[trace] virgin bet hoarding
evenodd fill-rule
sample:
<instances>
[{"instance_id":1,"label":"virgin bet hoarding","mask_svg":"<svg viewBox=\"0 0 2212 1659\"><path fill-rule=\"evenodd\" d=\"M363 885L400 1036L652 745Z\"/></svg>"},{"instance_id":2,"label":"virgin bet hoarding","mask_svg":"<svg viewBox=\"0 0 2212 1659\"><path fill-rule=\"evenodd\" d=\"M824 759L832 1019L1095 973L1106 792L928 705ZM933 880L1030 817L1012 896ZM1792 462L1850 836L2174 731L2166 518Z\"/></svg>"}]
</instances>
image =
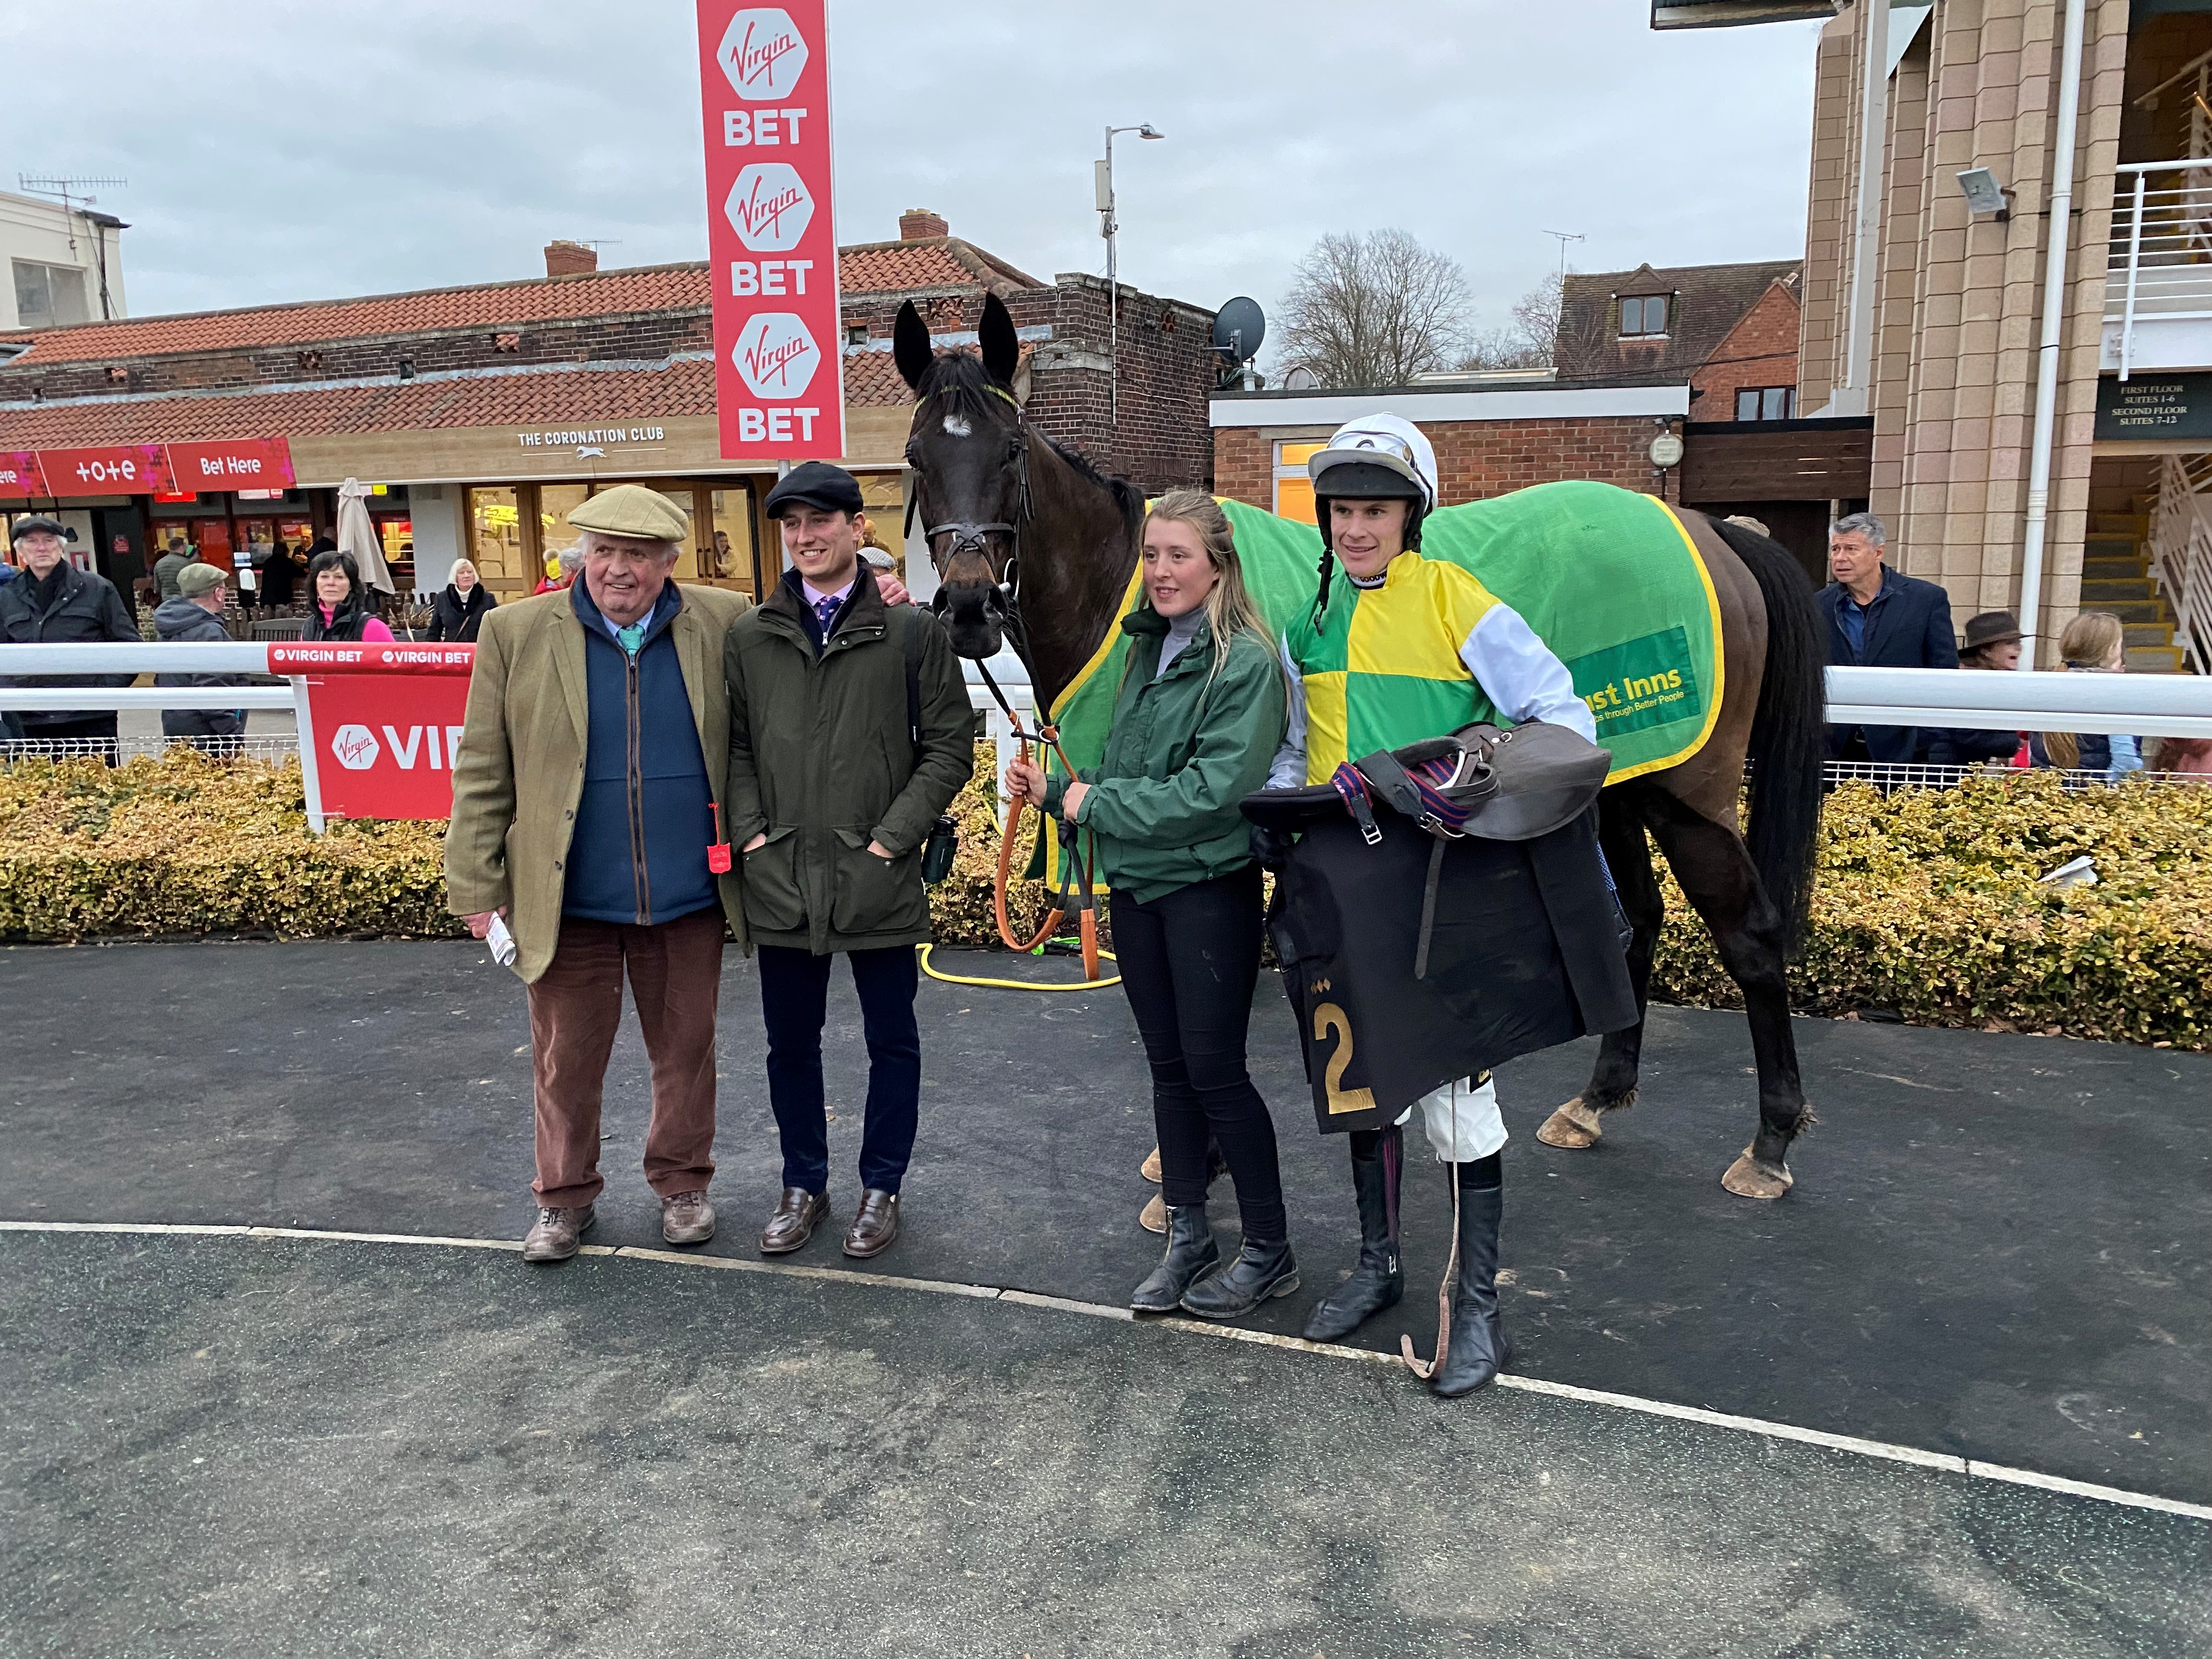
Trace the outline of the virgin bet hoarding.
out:
<instances>
[{"instance_id":1,"label":"virgin bet hoarding","mask_svg":"<svg viewBox=\"0 0 2212 1659\"><path fill-rule=\"evenodd\" d=\"M796 0L772 8L699 0L698 8L720 453L725 456L830 460L845 453L836 246L832 211L831 140L824 0Z\"/></svg>"}]
</instances>

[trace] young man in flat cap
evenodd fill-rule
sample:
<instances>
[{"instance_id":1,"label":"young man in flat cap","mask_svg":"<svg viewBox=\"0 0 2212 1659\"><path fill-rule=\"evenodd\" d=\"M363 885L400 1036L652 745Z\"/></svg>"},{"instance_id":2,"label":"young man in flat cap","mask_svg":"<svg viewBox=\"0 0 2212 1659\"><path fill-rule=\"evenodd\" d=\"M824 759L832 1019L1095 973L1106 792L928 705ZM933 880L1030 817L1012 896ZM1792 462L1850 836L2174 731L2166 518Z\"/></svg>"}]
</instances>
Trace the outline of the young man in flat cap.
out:
<instances>
[{"instance_id":1,"label":"young man in flat cap","mask_svg":"<svg viewBox=\"0 0 2212 1659\"><path fill-rule=\"evenodd\" d=\"M717 995L726 924L745 938L736 878L714 870L714 806L729 814L724 784L732 736L722 670L724 639L749 602L721 589L678 586L671 573L690 532L686 514L656 491L626 484L599 493L568 516L582 537L581 573L573 586L498 608L484 617L477 647L444 860L450 908L484 938L497 915L514 935L514 970L529 988L535 1094L537 1219L525 1239L524 1259L544 1262L572 1256L595 1219L602 1086L628 975L650 1061L653 1101L643 1161L647 1179L661 1200L662 1237L670 1243L701 1243L712 1236Z\"/></svg>"},{"instance_id":2,"label":"young man in flat cap","mask_svg":"<svg viewBox=\"0 0 2212 1659\"><path fill-rule=\"evenodd\" d=\"M762 605L729 629L724 665L729 689L728 830L742 850L745 917L758 954L771 1103L782 1142L784 1192L761 1237L763 1254L787 1254L804 1247L827 1212L828 1151L820 1042L833 956L847 954L861 1006L871 1073L859 1167L864 1195L842 1243L847 1255L872 1258L897 1236L899 1192L916 1132L921 1066L915 945L930 938L929 908L920 867L925 839L972 771L974 720L961 673L942 629L910 607L887 605L878 577L860 557L862 495L852 476L829 464L807 463L783 477L767 499L791 568Z\"/></svg>"}]
</instances>

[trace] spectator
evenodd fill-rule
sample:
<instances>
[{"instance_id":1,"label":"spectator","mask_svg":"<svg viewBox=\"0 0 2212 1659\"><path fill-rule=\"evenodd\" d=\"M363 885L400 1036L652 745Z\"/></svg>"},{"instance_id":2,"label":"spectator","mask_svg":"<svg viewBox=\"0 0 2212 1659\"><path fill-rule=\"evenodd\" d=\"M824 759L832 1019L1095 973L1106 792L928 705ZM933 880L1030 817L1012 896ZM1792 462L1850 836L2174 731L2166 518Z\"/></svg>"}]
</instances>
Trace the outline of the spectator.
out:
<instances>
[{"instance_id":1,"label":"spectator","mask_svg":"<svg viewBox=\"0 0 2212 1659\"><path fill-rule=\"evenodd\" d=\"M309 601L301 635L301 641L392 641L394 637L386 623L374 616L353 556L332 548L314 555L308 566Z\"/></svg>"},{"instance_id":2,"label":"spectator","mask_svg":"<svg viewBox=\"0 0 2212 1659\"><path fill-rule=\"evenodd\" d=\"M713 575L720 578L728 578L736 574L732 568L734 556L728 532L718 530L713 533L711 546L714 566Z\"/></svg>"},{"instance_id":3,"label":"spectator","mask_svg":"<svg viewBox=\"0 0 2212 1659\"><path fill-rule=\"evenodd\" d=\"M162 602L153 618L161 643L191 641L228 643L230 636L220 620L227 600L227 575L219 568L203 563L188 564L178 578L179 598ZM244 710L166 709L161 714L164 737L185 738L204 752L216 752L223 741L242 736L246 726ZM157 673L155 684L161 688L240 686L249 682L245 675L217 673Z\"/></svg>"},{"instance_id":4,"label":"spectator","mask_svg":"<svg viewBox=\"0 0 2212 1659\"><path fill-rule=\"evenodd\" d=\"M565 590L573 586L581 557L580 544L561 550L547 558L546 575L535 590L536 595Z\"/></svg>"},{"instance_id":5,"label":"spectator","mask_svg":"<svg viewBox=\"0 0 2212 1659\"><path fill-rule=\"evenodd\" d=\"M464 558L455 561L447 586L435 596L427 637L432 641L476 642L483 615L496 606L497 600L481 582L474 562Z\"/></svg>"},{"instance_id":6,"label":"spectator","mask_svg":"<svg viewBox=\"0 0 2212 1659\"><path fill-rule=\"evenodd\" d=\"M2135 740L2095 733L2048 732L2030 734L2032 765L2094 774L2106 781L2114 781L2124 771L2140 769L2142 763ZM2124 672L2124 626L2116 613L2086 611L2075 616L2063 633L2059 647L2065 672L2109 673ZM2117 765L2115 750L2124 742L2131 765Z\"/></svg>"},{"instance_id":7,"label":"spectator","mask_svg":"<svg viewBox=\"0 0 2212 1659\"><path fill-rule=\"evenodd\" d=\"M528 987L535 1088L537 1219L524 1240L526 1261L572 1257L596 1216L602 1087L628 977L639 1012L652 1076L652 1113L644 1147L645 1175L661 1201L661 1234L669 1243L703 1243L715 1228L707 1190L714 1169L716 1010L726 921L745 939L738 878L715 874L709 857L731 751L723 665L726 635L750 601L714 589L682 588L669 578L688 529L681 509L653 490L623 484L578 507L568 522L585 533L584 578L569 592L501 608L484 620L471 679L444 859L449 908L484 938L495 915L506 918L517 948L512 968Z\"/></svg>"},{"instance_id":8,"label":"spectator","mask_svg":"<svg viewBox=\"0 0 2212 1659\"><path fill-rule=\"evenodd\" d=\"M65 527L52 517L34 515L15 520L9 530L13 548L23 568L18 579L0 587L0 644L96 642L139 643L141 638L123 598L105 577L76 568L64 556ZM112 765L115 761L118 716L112 711L16 711L14 725L26 740L88 743ZM135 676L125 674L10 676L0 681L11 685L68 687L118 687L128 685Z\"/></svg>"},{"instance_id":9,"label":"spectator","mask_svg":"<svg viewBox=\"0 0 2212 1659\"><path fill-rule=\"evenodd\" d=\"M1899 574L1885 562L1886 531L1881 520L1870 513L1855 513L1836 522L1831 532L1831 568L1836 580L1818 595L1829 623L1830 665L1918 668L1957 668L1960 665L1947 592L1941 586ZM1847 727L1831 726L1826 732L1828 759L1909 763L1920 747L1917 728L1880 726Z\"/></svg>"},{"instance_id":10,"label":"spectator","mask_svg":"<svg viewBox=\"0 0 2212 1659\"><path fill-rule=\"evenodd\" d=\"M2145 767L2151 771L2193 777L2212 776L2212 738L2188 738L2169 737L2152 738L2145 746Z\"/></svg>"},{"instance_id":11,"label":"spectator","mask_svg":"<svg viewBox=\"0 0 2212 1659\"><path fill-rule=\"evenodd\" d=\"M930 939L929 905L920 868L923 842L973 769L973 711L945 631L909 608L886 605L873 571L859 557L861 492L850 473L818 461L800 465L776 483L765 503L792 566L763 605L742 616L730 630L725 663L730 700L728 833L744 851L744 904L758 954L770 1100L783 1149L783 1193L760 1238L763 1254L785 1254L804 1247L827 1212L828 1151L820 1038L835 954L848 955L863 1016L871 1070L859 1167L865 1194L842 1243L848 1256L872 1258L890 1247L898 1233L900 1191L916 1132L921 1071L915 945Z\"/></svg>"},{"instance_id":12,"label":"spectator","mask_svg":"<svg viewBox=\"0 0 2212 1659\"><path fill-rule=\"evenodd\" d=\"M2019 750L2022 740L2020 732L1961 728L1926 728L1922 731L1927 763L1936 765L1969 767L1990 762L2010 760ZM2006 611L1978 614L1966 623L1959 665L1964 669L2007 671L2017 668L2024 637L2013 614Z\"/></svg>"},{"instance_id":13,"label":"spectator","mask_svg":"<svg viewBox=\"0 0 2212 1659\"><path fill-rule=\"evenodd\" d=\"M167 601L179 596L178 579L182 570L195 561L187 544L181 536L173 536L167 545L167 550L155 562L154 575L157 590L157 603Z\"/></svg>"},{"instance_id":14,"label":"spectator","mask_svg":"<svg viewBox=\"0 0 2212 1659\"><path fill-rule=\"evenodd\" d=\"M262 573L262 601L272 612L278 605L289 605L294 600L295 580L301 568L300 557L290 544L280 539L275 543L270 557Z\"/></svg>"}]
</instances>

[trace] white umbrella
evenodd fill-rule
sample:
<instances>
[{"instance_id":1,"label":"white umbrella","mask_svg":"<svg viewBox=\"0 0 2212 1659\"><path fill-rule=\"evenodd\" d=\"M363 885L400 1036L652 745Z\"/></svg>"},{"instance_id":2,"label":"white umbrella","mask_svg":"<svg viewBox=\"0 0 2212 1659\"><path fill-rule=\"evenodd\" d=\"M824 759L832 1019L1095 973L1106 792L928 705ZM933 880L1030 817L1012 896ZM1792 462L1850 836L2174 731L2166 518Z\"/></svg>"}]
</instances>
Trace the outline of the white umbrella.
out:
<instances>
[{"instance_id":1,"label":"white umbrella","mask_svg":"<svg viewBox=\"0 0 2212 1659\"><path fill-rule=\"evenodd\" d=\"M349 477L340 487L337 538L339 550L352 555L365 586L391 595L397 592L382 553L380 539L367 507L370 488Z\"/></svg>"}]
</instances>

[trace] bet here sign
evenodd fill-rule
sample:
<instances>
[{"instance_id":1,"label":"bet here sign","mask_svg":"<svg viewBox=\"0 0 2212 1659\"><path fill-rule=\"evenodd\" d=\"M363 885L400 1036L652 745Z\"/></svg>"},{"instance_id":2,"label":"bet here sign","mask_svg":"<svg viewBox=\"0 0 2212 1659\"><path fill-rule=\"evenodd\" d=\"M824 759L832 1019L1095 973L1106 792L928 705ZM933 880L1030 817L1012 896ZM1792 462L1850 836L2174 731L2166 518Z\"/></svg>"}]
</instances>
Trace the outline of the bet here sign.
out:
<instances>
[{"instance_id":1,"label":"bet here sign","mask_svg":"<svg viewBox=\"0 0 2212 1659\"><path fill-rule=\"evenodd\" d=\"M794 460L840 459L845 453L837 253L832 213L831 136L824 0L793 0L770 8L697 0L720 454Z\"/></svg>"}]
</instances>

